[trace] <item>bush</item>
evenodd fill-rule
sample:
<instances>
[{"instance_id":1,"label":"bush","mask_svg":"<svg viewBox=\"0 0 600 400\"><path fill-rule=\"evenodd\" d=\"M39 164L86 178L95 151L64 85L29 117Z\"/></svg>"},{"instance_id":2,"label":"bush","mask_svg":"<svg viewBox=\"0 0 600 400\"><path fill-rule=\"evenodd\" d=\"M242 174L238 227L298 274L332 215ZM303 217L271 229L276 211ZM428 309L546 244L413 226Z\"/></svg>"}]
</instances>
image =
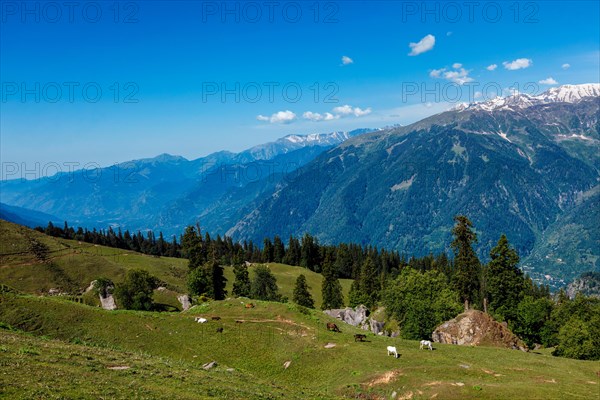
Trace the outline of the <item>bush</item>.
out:
<instances>
[{"instance_id":1,"label":"bush","mask_svg":"<svg viewBox=\"0 0 600 400\"><path fill-rule=\"evenodd\" d=\"M116 286L115 290L115 294L121 306L126 309L137 310L151 310L153 306L153 298L152 300L153 291L158 285L158 279L149 274L147 270L131 270L127 272L124 282Z\"/></svg>"},{"instance_id":2,"label":"bush","mask_svg":"<svg viewBox=\"0 0 600 400\"><path fill-rule=\"evenodd\" d=\"M594 344L594 338L592 332L593 328L583 321L577 318L573 318L560 329L558 337L560 343L554 353L556 355L572 358L586 360L595 360L600 359L600 347L598 343Z\"/></svg>"},{"instance_id":3,"label":"bush","mask_svg":"<svg viewBox=\"0 0 600 400\"><path fill-rule=\"evenodd\" d=\"M443 322L454 317L462 311L463 307L459 300L458 293L450 288L444 275L440 272L434 270L422 273L410 268L405 268L397 278L389 282L383 293L382 301L385 306L388 317L393 317L399 324L402 338L417 340L430 337L434 329Z\"/></svg>"}]
</instances>

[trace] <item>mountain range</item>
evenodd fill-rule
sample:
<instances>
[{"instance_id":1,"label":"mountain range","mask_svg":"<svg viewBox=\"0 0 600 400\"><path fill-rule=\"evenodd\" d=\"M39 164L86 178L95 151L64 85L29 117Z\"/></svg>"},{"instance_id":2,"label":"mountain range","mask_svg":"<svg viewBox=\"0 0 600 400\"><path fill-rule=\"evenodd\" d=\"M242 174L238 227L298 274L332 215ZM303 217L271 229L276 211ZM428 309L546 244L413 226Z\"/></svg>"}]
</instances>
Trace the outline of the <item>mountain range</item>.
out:
<instances>
[{"instance_id":1,"label":"mountain range","mask_svg":"<svg viewBox=\"0 0 600 400\"><path fill-rule=\"evenodd\" d=\"M585 271L600 271L600 228L597 221L600 214L600 84L563 85L537 95L520 94L471 104L463 104L410 125L302 136L293 135L237 153L221 152L194 160L168 155L125 163L98 171L96 180L80 178L79 174L30 181L16 180L0 182L1 202L58 216L73 225L162 230L166 235L179 234L186 225L199 221L204 229L212 233L226 233L236 240L252 240L260 243L264 237L313 234L323 243L350 242L375 245L417 255L449 250L454 214L466 214L473 222L480 238L477 248L482 260L488 259L489 251L504 232L522 256L522 267L534 277L557 287Z\"/></svg>"}]
</instances>

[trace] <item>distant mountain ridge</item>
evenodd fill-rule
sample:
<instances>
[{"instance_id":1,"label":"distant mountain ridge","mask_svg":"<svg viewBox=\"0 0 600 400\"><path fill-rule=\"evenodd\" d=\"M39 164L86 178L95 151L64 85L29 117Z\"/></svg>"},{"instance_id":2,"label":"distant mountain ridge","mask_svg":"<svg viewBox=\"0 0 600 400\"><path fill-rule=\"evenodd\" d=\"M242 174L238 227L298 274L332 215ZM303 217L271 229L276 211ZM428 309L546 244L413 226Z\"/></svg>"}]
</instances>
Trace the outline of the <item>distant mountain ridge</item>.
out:
<instances>
[{"instance_id":1,"label":"distant mountain ridge","mask_svg":"<svg viewBox=\"0 0 600 400\"><path fill-rule=\"evenodd\" d=\"M558 87L551 88L544 92L538 95L532 95L521 93L517 93L511 96L505 97L499 97L483 102L476 102L468 104L463 103L454 109L459 111L472 110L494 111L492 110L513 110L526 108L537 105L556 103L562 102L575 104L587 98L600 97L600 84L596 83L591 84L571 85L565 85Z\"/></svg>"},{"instance_id":2,"label":"distant mountain ridge","mask_svg":"<svg viewBox=\"0 0 600 400\"><path fill-rule=\"evenodd\" d=\"M185 226L200 221L204 229L211 232L223 232L231 226L225 226L249 205L266 190L270 190L280 181L324 151L350 138L370 130L359 129L348 132L337 132L306 135L289 135L273 142L255 146L239 153L221 151L192 161L180 156L164 154L155 157L129 161L101 169L90 178L80 171L71 174L61 173L51 179L44 178L33 181L13 180L0 182L0 199L3 203L51 214L74 225L103 228L110 225L132 230L161 230L167 235L182 233Z\"/></svg>"},{"instance_id":3,"label":"distant mountain ridge","mask_svg":"<svg viewBox=\"0 0 600 400\"><path fill-rule=\"evenodd\" d=\"M408 126L373 132L353 138L324 153L298 171L296 178L285 183L227 232L237 240L258 239L267 236L312 233L325 242L355 242L376 245L418 255L448 250L453 216L460 213L468 215L480 232L479 255L485 260L501 234L505 233L521 254L524 268L544 280L546 267L552 272L546 283L559 284L586 270L600 268L599 246L589 247L600 228L585 221L585 215L568 213L575 208L596 213L599 206L591 194L600 183L600 105L597 88L595 84L550 90L521 106L512 101L526 99L522 96L503 101L502 106L487 108L477 104L435 115ZM555 235L542 236L552 226L555 232L575 232L559 229L560 223L577 220L577 232L587 234L573 240L571 244L550 251ZM584 258L562 252L576 252L586 249ZM551 262L558 259L574 261L568 265Z\"/></svg>"}]
</instances>

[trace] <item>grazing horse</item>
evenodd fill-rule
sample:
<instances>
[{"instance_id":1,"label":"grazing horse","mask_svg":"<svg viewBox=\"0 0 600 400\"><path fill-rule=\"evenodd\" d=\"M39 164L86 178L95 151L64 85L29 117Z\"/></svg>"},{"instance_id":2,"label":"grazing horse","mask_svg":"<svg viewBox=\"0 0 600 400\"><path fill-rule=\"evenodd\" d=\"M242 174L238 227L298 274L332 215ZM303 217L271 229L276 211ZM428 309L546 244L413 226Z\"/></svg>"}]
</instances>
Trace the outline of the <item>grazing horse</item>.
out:
<instances>
[{"instance_id":1,"label":"grazing horse","mask_svg":"<svg viewBox=\"0 0 600 400\"><path fill-rule=\"evenodd\" d=\"M387 346L387 355L392 355L396 358L400 357L398 355L398 353L396 347L392 346Z\"/></svg>"},{"instance_id":2,"label":"grazing horse","mask_svg":"<svg viewBox=\"0 0 600 400\"><path fill-rule=\"evenodd\" d=\"M430 349L428 350L433 350L431 341L427 340L421 340L420 343L420 349L424 349L422 348L427 347Z\"/></svg>"},{"instance_id":3,"label":"grazing horse","mask_svg":"<svg viewBox=\"0 0 600 400\"><path fill-rule=\"evenodd\" d=\"M216 330L217 333L223 333L223 327L218 327Z\"/></svg>"},{"instance_id":4,"label":"grazing horse","mask_svg":"<svg viewBox=\"0 0 600 400\"><path fill-rule=\"evenodd\" d=\"M246 305L245 303L245 308L250 309L255 307L253 303L247 303Z\"/></svg>"},{"instance_id":5,"label":"grazing horse","mask_svg":"<svg viewBox=\"0 0 600 400\"><path fill-rule=\"evenodd\" d=\"M217 321L221 319L221 317L217 316L212 316L211 319Z\"/></svg>"},{"instance_id":6,"label":"grazing horse","mask_svg":"<svg viewBox=\"0 0 600 400\"><path fill-rule=\"evenodd\" d=\"M328 323L327 324L327 329L330 331L341 333L341 332L335 323L330 322Z\"/></svg>"},{"instance_id":7,"label":"grazing horse","mask_svg":"<svg viewBox=\"0 0 600 400\"><path fill-rule=\"evenodd\" d=\"M202 317L196 317L195 320L197 323L203 323L207 322L207 319Z\"/></svg>"},{"instance_id":8,"label":"grazing horse","mask_svg":"<svg viewBox=\"0 0 600 400\"><path fill-rule=\"evenodd\" d=\"M354 336L355 342L362 342L366 339L366 335L364 334L355 334Z\"/></svg>"}]
</instances>

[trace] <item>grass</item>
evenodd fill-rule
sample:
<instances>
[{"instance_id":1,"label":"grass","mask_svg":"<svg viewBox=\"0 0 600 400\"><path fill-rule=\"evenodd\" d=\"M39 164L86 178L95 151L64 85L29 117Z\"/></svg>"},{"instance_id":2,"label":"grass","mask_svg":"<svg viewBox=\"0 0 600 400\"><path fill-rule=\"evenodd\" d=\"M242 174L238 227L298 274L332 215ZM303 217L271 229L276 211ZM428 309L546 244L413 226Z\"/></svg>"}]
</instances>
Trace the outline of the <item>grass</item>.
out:
<instances>
[{"instance_id":1,"label":"grass","mask_svg":"<svg viewBox=\"0 0 600 400\"><path fill-rule=\"evenodd\" d=\"M134 252L48 236L21 226L0 220L0 235L2 239L0 247L0 282L25 293L38 294L47 294L51 288L65 288L65 281L71 292L83 292L92 281L100 277L106 277L116 282L122 281L129 269L144 269L164 282L167 291L155 291L155 302L181 309L177 296L186 292L187 260L167 257L154 257ZM281 264L269 263L269 267L276 277L280 292L291 300L296 279L301 274L305 275L317 308L322 303L321 288L322 276L304 268ZM27 244L32 238L50 247L50 264L41 263L30 251ZM234 280L233 267L225 267L225 275L227 279L227 289L230 294ZM347 300L351 280L342 279L341 284ZM83 296L87 304L98 305L99 300L89 294ZM250 266L250 275L252 279L254 267Z\"/></svg>"},{"instance_id":2,"label":"grass","mask_svg":"<svg viewBox=\"0 0 600 400\"><path fill-rule=\"evenodd\" d=\"M172 307L178 305L176 297L183 289L187 260L154 257L49 237L16 225L0 222L3 256L0 260L0 282L17 291L0 290L0 398L21 399L107 398L168 399L217 398L240 399L324 399L343 398L388 399L396 392L396 398L427 399L596 399L600 388L600 363L552 357L548 350L530 353L486 347L467 347L437 344L434 351L419 350L418 342L370 335L365 343L354 343L353 334L365 332L339 322L342 333L329 332L324 328L330 318L320 311L308 310L289 304L254 301L256 308L246 310L241 299L204 303L182 313L139 312L122 310L106 311L95 306L95 297L89 293L83 296L89 305L72 302L61 296L38 296L58 284L54 279L66 279L82 290L95 278L104 275L118 282L129 268L145 268L165 282L167 288L155 292L155 301ZM305 274L316 301L320 303L320 275L298 267L269 264L278 281L282 293L291 298L294 281L301 272ZM28 251L26 242L34 239L50 247L55 270L48 269ZM387 356L385 347L395 345L402 356L398 359ZM216 360L219 366L209 371L202 370L202 364ZM232 268L226 268L229 291L233 281ZM205 324L194 323L195 316L203 316L210 320ZM335 348L325 349L326 343L336 343ZM349 281L342 283L347 294ZM288 361L292 362L286 370L283 365Z\"/></svg>"},{"instance_id":3,"label":"grass","mask_svg":"<svg viewBox=\"0 0 600 400\"><path fill-rule=\"evenodd\" d=\"M0 303L0 320L18 330L61 341L65 347L77 343L90 351L106 350L148 359L156 358L179 364L182 370L198 370L204 363L215 360L225 368L234 368L239 378L274 384L266 393L274 395L280 389L290 398L333 398L361 396L365 398L389 398L393 392L416 399L422 398L463 399L475 398L496 399L521 399L596 398L599 387L599 363L552 357L547 353L524 353L519 351L482 347L467 347L437 344L434 351L419 350L418 342L370 335L366 343L355 343L351 334L361 332L355 328L341 324L341 334L326 331L325 323L331 319L319 311L301 312L292 304L257 302L255 309L245 309L240 300L205 303L184 313L163 313L120 311L111 312L54 298L9 294L3 296ZM30 344L20 343L13 346L5 341L0 344L9 350L0 354L0 360L26 347L40 354L20 354L27 364L37 364L37 357L45 357L45 352ZM395 345L402 356L398 359L386 356L386 345ZM199 325L192 319L196 316L206 316L210 322ZM223 390L233 385L221 384L214 381L214 390ZM324 345L331 342L337 346L326 350ZM287 360L292 362L288 370L282 367ZM216 327L223 327L223 334L216 333ZM0 334L15 337L14 331ZM219 316L222 320L212 321L211 316ZM124 356L122 363L132 363Z\"/></svg>"}]
</instances>

